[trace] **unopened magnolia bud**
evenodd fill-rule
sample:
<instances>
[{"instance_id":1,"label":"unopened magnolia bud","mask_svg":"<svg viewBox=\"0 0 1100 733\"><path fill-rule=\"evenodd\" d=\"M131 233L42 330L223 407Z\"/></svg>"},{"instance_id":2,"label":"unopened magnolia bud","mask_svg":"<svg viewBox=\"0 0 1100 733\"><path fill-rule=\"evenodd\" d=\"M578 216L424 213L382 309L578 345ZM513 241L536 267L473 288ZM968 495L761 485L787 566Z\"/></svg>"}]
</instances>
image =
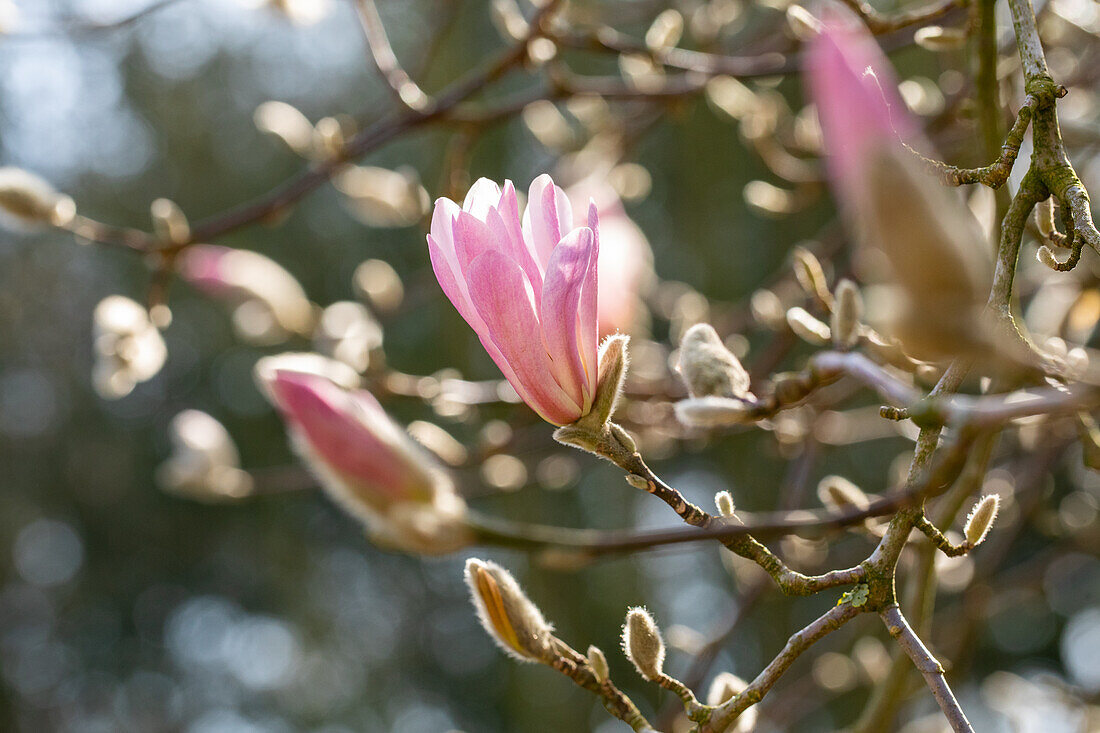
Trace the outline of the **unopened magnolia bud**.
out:
<instances>
[{"instance_id":1,"label":"unopened magnolia bud","mask_svg":"<svg viewBox=\"0 0 1100 733\"><path fill-rule=\"evenodd\" d=\"M167 198L160 198L153 201L150 208L154 234L160 241L173 244L179 244L187 241L190 237L190 228L187 218L177 204Z\"/></svg>"},{"instance_id":2,"label":"unopened magnolia bud","mask_svg":"<svg viewBox=\"0 0 1100 733\"><path fill-rule=\"evenodd\" d=\"M830 303L833 297L828 291L828 283L825 279L825 272L822 268L822 264L811 251L803 247L795 247L790 256L794 262L794 276L807 294L820 300L824 303Z\"/></svg>"},{"instance_id":3,"label":"unopened magnolia bud","mask_svg":"<svg viewBox=\"0 0 1100 733\"><path fill-rule=\"evenodd\" d=\"M814 345L827 345L832 337L830 327L813 316L802 307L792 307L786 313L786 319L789 326L794 333L807 342Z\"/></svg>"},{"instance_id":4,"label":"unopened magnolia bud","mask_svg":"<svg viewBox=\"0 0 1100 733\"><path fill-rule=\"evenodd\" d=\"M510 573L495 563L470 557L465 566L465 578L480 621L485 630L503 651L521 661L553 661L554 655L552 641L552 626L546 622L538 608L528 598Z\"/></svg>"},{"instance_id":5,"label":"unopened magnolia bud","mask_svg":"<svg viewBox=\"0 0 1100 733\"><path fill-rule=\"evenodd\" d=\"M1047 245L1041 245L1036 252L1036 257L1039 262L1052 270L1061 271L1067 268L1066 262L1060 261L1053 252Z\"/></svg>"},{"instance_id":6,"label":"unopened magnolia bud","mask_svg":"<svg viewBox=\"0 0 1100 733\"><path fill-rule=\"evenodd\" d=\"M947 28L939 26L927 26L917 30L914 36L914 42L927 50L939 52L962 48L967 42L967 34L965 30L958 28Z\"/></svg>"},{"instance_id":7,"label":"unopened magnolia bud","mask_svg":"<svg viewBox=\"0 0 1100 733\"><path fill-rule=\"evenodd\" d=\"M669 8L665 10L658 15L646 33L645 40L647 47L652 51L658 52L676 46L682 35L684 25L682 16L677 10Z\"/></svg>"},{"instance_id":8,"label":"unopened magnolia bud","mask_svg":"<svg viewBox=\"0 0 1100 733\"><path fill-rule=\"evenodd\" d=\"M311 152L313 137L313 126L305 116L296 108L284 102L276 101L268 101L258 106L253 115L254 124L260 132L279 138L293 151L305 157Z\"/></svg>"},{"instance_id":9,"label":"unopened magnolia bud","mask_svg":"<svg viewBox=\"0 0 1100 733\"><path fill-rule=\"evenodd\" d=\"M811 386L807 381L804 376L796 372L784 372L774 375L772 381L774 398L781 405L791 405L805 398L811 391Z\"/></svg>"},{"instance_id":10,"label":"unopened magnolia bud","mask_svg":"<svg viewBox=\"0 0 1100 733\"><path fill-rule=\"evenodd\" d=\"M866 494L855 484L842 476L832 475L824 477L819 483L817 490L818 496L823 505L831 511L842 512L852 509L862 510L869 506L870 501Z\"/></svg>"},{"instance_id":11,"label":"unopened magnolia bud","mask_svg":"<svg viewBox=\"0 0 1100 733\"><path fill-rule=\"evenodd\" d=\"M496 29L506 40L517 41L525 37L528 32L528 24L518 6L515 0L492 0L490 17Z\"/></svg>"},{"instance_id":12,"label":"unopened magnolia bud","mask_svg":"<svg viewBox=\"0 0 1100 733\"><path fill-rule=\"evenodd\" d=\"M773 330L781 330L785 323L785 313L781 300L773 291L766 289L759 289L753 293L750 299L750 308L754 318L757 322Z\"/></svg>"},{"instance_id":13,"label":"unopened magnolia bud","mask_svg":"<svg viewBox=\"0 0 1100 733\"><path fill-rule=\"evenodd\" d=\"M601 425L609 421L615 410L625 382L629 362L627 347L630 337L620 334L606 338L601 347L599 357L599 379L590 415Z\"/></svg>"},{"instance_id":14,"label":"unopened magnolia bud","mask_svg":"<svg viewBox=\"0 0 1100 733\"><path fill-rule=\"evenodd\" d=\"M974 548L983 541L996 518L998 512L1000 497L994 493L983 497L976 503L967 518L964 529L964 533L967 544Z\"/></svg>"},{"instance_id":15,"label":"unopened magnolia bud","mask_svg":"<svg viewBox=\"0 0 1100 733\"><path fill-rule=\"evenodd\" d=\"M712 326L702 323L693 326L684 334L679 351L679 371L692 397L714 396L735 398L749 396L750 384L749 375L735 355L727 349Z\"/></svg>"},{"instance_id":16,"label":"unopened magnolia bud","mask_svg":"<svg viewBox=\"0 0 1100 733\"><path fill-rule=\"evenodd\" d=\"M858 288L851 280L843 279L838 284L835 292L831 327L833 342L838 349L845 350L852 348L857 342L859 338L859 328L862 317L863 307L862 297Z\"/></svg>"},{"instance_id":17,"label":"unopened magnolia bud","mask_svg":"<svg viewBox=\"0 0 1100 733\"><path fill-rule=\"evenodd\" d=\"M734 516L735 510L735 505L731 494L727 491L721 491L716 493L715 498L715 504L721 516L726 517Z\"/></svg>"},{"instance_id":18,"label":"unopened magnolia bud","mask_svg":"<svg viewBox=\"0 0 1100 733\"><path fill-rule=\"evenodd\" d=\"M587 652L588 663L596 679L601 683L608 681L610 677L609 666L606 658L603 652L597 646L589 645Z\"/></svg>"},{"instance_id":19,"label":"unopened magnolia bud","mask_svg":"<svg viewBox=\"0 0 1100 733\"><path fill-rule=\"evenodd\" d=\"M753 413L751 404L736 398L707 396L682 400L675 404L674 409L678 420L684 425L705 428L726 426L751 422Z\"/></svg>"},{"instance_id":20,"label":"unopened magnolia bud","mask_svg":"<svg viewBox=\"0 0 1100 733\"><path fill-rule=\"evenodd\" d=\"M76 212L75 205L70 197L59 193L44 179L23 169L12 167L1 167L0 172L0 211L27 225L46 225L63 226L72 220Z\"/></svg>"},{"instance_id":21,"label":"unopened magnolia bud","mask_svg":"<svg viewBox=\"0 0 1100 733\"><path fill-rule=\"evenodd\" d=\"M645 680L654 681L662 676L665 653L665 645L656 622L646 609L639 607L629 609L622 631L622 646L625 654Z\"/></svg>"},{"instance_id":22,"label":"unopened magnolia bud","mask_svg":"<svg viewBox=\"0 0 1100 733\"><path fill-rule=\"evenodd\" d=\"M1036 225L1040 233L1044 239L1049 239L1056 231L1054 216L1055 211L1054 202L1054 197L1049 197L1035 206L1035 215Z\"/></svg>"},{"instance_id":23,"label":"unopened magnolia bud","mask_svg":"<svg viewBox=\"0 0 1100 733\"><path fill-rule=\"evenodd\" d=\"M786 13L787 23L794 37L800 40L810 40L820 33L823 27L822 22L801 5L794 4L788 7Z\"/></svg>"}]
</instances>

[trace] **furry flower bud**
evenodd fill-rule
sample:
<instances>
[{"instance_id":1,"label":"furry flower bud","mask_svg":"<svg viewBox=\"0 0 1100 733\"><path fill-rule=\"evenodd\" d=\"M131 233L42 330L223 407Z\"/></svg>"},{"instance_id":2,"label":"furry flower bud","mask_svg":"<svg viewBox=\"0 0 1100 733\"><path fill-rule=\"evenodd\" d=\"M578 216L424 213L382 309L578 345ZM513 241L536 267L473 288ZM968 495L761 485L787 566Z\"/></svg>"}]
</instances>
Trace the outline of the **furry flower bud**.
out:
<instances>
[{"instance_id":1,"label":"furry flower bud","mask_svg":"<svg viewBox=\"0 0 1100 733\"><path fill-rule=\"evenodd\" d=\"M520 661L532 661L548 663L554 659L552 628L535 605L527 596L511 574L496 563L470 558L465 565L465 579L482 626L498 646L507 654Z\"/></svg>"},{"instance_id":2,"label":"furry flower bud","mask_svg":"<svg viewBox=\"0 0 1100 733\"><path fill-rule=\"evenodd\" d=\"M990 494L981 498L974 506L967 518L964 529L964 533L967 544L974 548L983 541L996 518L999 508L1000 497L995 494Z\"/></svg>"},{"instance_id":3,"label":"furry flower bud","mask_svg":"<svg viewBox=\"0 0 1100 733\"><path fill-rule=\"evenodd\" d=\"M1 167L0 172L0 211L24 225L46 225L63 226L73 219L76 211L72 198L59 193L44 179L23 169L12 167Z\"/></svg>"},{"instance_id":4,"label":"furry flower bud","mask_svg":"<svg viewBox=\"0 0 1100 733\"><path fill-rule=\"evenodd\" d=\"M792 256L795 276L800 285L807 294L825 303L831 302L832 296L829 291L828 284L821 263L811 251L804 247L798 245L792 252Z\"/></svg>"},{"instance_id":5,"label":"furry flower bud","mask_svg":"<svg viewBox=\"0 0 1100 733\"><path fill-rule=\"evenodd\" d=\"M792 307L786 313L786 318L788 325L794 333L808 343L820 346L825 345L830 341L831 335L830 327L800 307Z\"/></svg>"},{"instance_id":6,"label":"furry flower bud","mask_svg":"<svg viewBox=\"0 0 1100 733\"><path fill-rule=\"evenodd\" d=\"M716 493L715 498L715 504L721 516L726 517L734 516L735 510L735 505L731 494L727 491L721 491Z\"/></svg>"},{"instance_id":7,"label":"furry flower bud","mask_svg":"<svg viewBox=\"0 0 1100 733\"><path fill-rule=\"evenodd\" d=\"M610 677L609 666L606 657L601 649L591 644L587 651L587 655L588 663L591 668L594 675L598 681L602 683L608 681Z\"/></svg>"},{"instance_id":8,"label":"furry flower bud","mask_svg":"<svg viewBox=\"0 0 1100 733\"><path fill-rule=\"evenodd\" d=\"M685 333L681 342L678 369L692 397L714 396L728 398L738 398L751 396L749 375L735 355L726 348L713 327L705 323L700 323L693 326Z\"/></svg>"},{"instance_id":9,"label":"furry flower bud","mask_svg":"<svg viewBox=\"0 0 1100 733\"><path fill-rule=\"evenodd\" d=\"M650 681L656 680L662 676L665 656L665 645L659 629L655 621L648 611L642 607L634 607L629 610L622 631L622 647L625 654L643 678Z\"/></svg>"}]
</instances>

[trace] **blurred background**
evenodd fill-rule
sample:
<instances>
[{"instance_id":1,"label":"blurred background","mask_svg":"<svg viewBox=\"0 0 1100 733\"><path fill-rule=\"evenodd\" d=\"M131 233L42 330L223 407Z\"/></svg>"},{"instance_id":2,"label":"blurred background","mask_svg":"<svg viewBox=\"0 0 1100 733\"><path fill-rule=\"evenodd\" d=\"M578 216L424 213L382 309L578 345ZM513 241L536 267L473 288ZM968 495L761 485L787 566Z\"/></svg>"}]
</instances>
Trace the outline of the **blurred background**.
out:
<instances>
[{"instance_id":1,"label":"blurred background","mask_svg":"<svg viewBox=\"0 0 1100 733\"><path fill-rule=\"evenodd\" d=\"M228 308L182 281L170 286L165 367L121 399L102 399L93 388L92 309L112 293L145 302L150 264L130 252L80 243L62 232L6 231L0 235L0 729L12 731L246 733L389 731L397 733L623 730L590 695L548 669L506 661L478 626L460 577L464 556L425 560L379 550L297 468L280 422L253 382L252 367L262 355L311 348L308 338L264 346L239 337ZM851 387L763 430L732 431L705 438L676 428L667 403L681 392L667 364L684 327L709 318L758 377L799 365L809 351L769 315L801 300L787 261L796 243L818 252L831 276L847 271L846 241L815 167L815 129L796 74L712 85L663 99L628 98L534 107L482 129L428 126L403 135L360 162L400 173L410 185L396 204L325 185L279 220L232 231L216 243L263 253L291 272L314 303L364 301L385 333L372 368L491 381L500 374L434 282L427 259L423 199L459 195L478 176L513 179L520 190L545 170L572 184L593 172L614 186L651 247L656 276L639 295L647 306L635 321L635 365L627 417L657 472L703 507L724 487L749 511L820 506L813 488L825 474L842 474L872 493L887 489L911 449L911 435L875 421L876 404ZM74 198L82 215L148 230L150 200L169 197L196 221L264 193L306 165L284 141L256 129L255 110L270 99L288 103L307 117L370 123L396 104L369 63L363 33L350 2L194 0L4 0L0 10L0 164L31 169ZM1070 426L1037 424L1001 441L983 490L1000 492L1007 506L989 547L941 567L931 647L952 661L952 683L978 731L1100 730L1100 477L1084 466ZM669 633L671 672L685 675L707 643L737 622L708 665L694 665L700 690L723 669L751 679L793 631L836 602L834 595L788 600L709 544L561 568L518 553L476 551L513 570L568 643L607 649L616 681L649 713L670 703L614 652L626 607L645 603ZM438 379L382 400L397 420L437 423L482 460L458 460L457 480L473 506L486 513L571 527L676 527L668 508L625 484L616 468L552 443L551 429L523 406L438 399ZM852 723L883 674L890 649L881 625L863 617L803 657L763 703L759 731L831 731ZM480 0L382 0L377 4L399 59L429 93L440 89L506 47L506 12ZM575 2L566 11L579 28L607 24L638 40L671 4L683 17L683 45L733 55L798 54L783 1ZM1039 3L1053 73L1073 91L1060 108L1073 159L1093 192L1100 193L1100 7L1091 0ZM970 50L921 48L908 32L888 38L907 100L954 164L979 164ZM206 411L228 427L257 491L239 502L203 502L159 490L157 469L172 453L169 424L185 408ZM1052 285L1025 245L1022 291L1049 335L1087 342L1099 316L1096 257ZM801 570L843 566L863 558L874 538L858 530L815 542L788 538L774 546ZM578 73L624 76L641 91L653 69L611 54L561 48L556 59ZM931 697L919 688L890 730L935 731L942 726ZM367 259L390 263L404 296L384 302L355 275ZM540 68L528 68L483 97L487 105L538 84ZM1007 34L1001 72L1006 105L1015 110L1021 93ZM978 195L972 208L991 226L993 198Z\"/></svg>"}]
</instances>

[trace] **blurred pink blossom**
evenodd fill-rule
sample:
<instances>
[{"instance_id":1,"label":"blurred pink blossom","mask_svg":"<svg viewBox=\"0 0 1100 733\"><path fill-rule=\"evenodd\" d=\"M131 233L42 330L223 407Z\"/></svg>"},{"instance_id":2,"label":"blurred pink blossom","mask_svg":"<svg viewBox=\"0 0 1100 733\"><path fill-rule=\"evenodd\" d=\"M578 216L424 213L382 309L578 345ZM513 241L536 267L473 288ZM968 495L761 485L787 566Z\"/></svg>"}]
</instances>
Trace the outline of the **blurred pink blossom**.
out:
<instances>
[{"instance_id":1,"label":"blurred pink blossom","mask_svg":"<svg viewBox=\"0 0 1100 733\"><path fill-rule=\"evenodd\" d=\"M900 144L899 138L913 144L919 136L916 125L897 91L897 82L891 65L863 23L846 8L836 3L822 3L823 29L809 42L806 54L806 72L810 94L817 108L831 178L846 206L852 206L860 197L868 153L885 146Z\"/></svg>"},{"instance_id":2,"label":"blurred pink blossom","mask_svg":"<svg viewBox=\"0 0 1100 733\"><path fill-rule=\"evenodd\" d=\"M447 552L464 545L466 537L462 520L466 504L458 497L449 478L407 434L388 417L375 398L364 390L348 390L319 375L274 368L258 372L268 395L285 420L297 451L337 502L366 523L375 539L405 550L421 552Z\"/></svg>"},{"instance_id":3,"label":"blurred pink blossom","mask_svg":"<svg viewBox=\"0 0 1100 733\"><path fill-rule=\"evenodd\" d=\"M445 197L436 202L428 243L433 268L441 287L522 399L543 418L556 425L571 424L590 411L597 382L597 268L599 248L599 223L595 203L588 207L587 226L574 227L570 198L544 174L531 183L527 208L521 218L514 184L506 180L503 190L494 182L480 178L469 191L461 207Z\"/></svg>"}]
</instances>

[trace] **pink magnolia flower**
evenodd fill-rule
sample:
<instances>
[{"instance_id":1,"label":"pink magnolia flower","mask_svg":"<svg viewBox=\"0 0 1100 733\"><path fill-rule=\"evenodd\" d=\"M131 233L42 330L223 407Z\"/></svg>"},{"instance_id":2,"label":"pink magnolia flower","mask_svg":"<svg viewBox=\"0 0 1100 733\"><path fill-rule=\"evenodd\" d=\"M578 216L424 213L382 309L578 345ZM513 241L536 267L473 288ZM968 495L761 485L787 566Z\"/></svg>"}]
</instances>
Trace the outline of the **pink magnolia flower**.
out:
<instances>
[{"instance_id":1,"label":"pink magnolia flower","mask_svg":"<svg viewBox=\"0 0 1100 733\"><path fill-rule=\"evenodd\" d=\"M559 426L573 423L591 410L597 384L597 267L599 247L599 226L596 205L589 204L587 225L574 228L572 209L567 195L545 174L531 182L527 207L521 218L514 185L506 180L503 190L494 182L480 178L470 190L461 206L444 197L437 201L427 242L434 271L445 294L471 327L519 396L543 418Z\"/></svg>"},{"instance_id":2,"label":"pink magnolia flower","mask_svg":"<svg viewBox=\"0 0 1100 733\"><path fill-rule=\"evenodd\" d=\"M859 198L868 154L884 146L900 145L899 138L912 143L919 137L916 125L897 91L897 82L891 65L862 22L850 11L836 3L824 4L823 30L810 41L806 53L806 71L811 96L816 105L822 131L829 172L840 194L849 205Z\"/></svg>"},{"instance_id":3,"label":"pink magnolia flower","mask_svg":"<svg viewBox=\"0 0 1100 733\"><path fill-rule=\"evenodd\" d=\"M258 372L267 393L287 424L295 448L335 500L367 524L374 538L401 549L422 552L448 552L465 544L467 539L463 523L465 504L455 492L452 483L435 462L407 434L388 417L375 398L364 390L348 390L319 375L273 368Z\"/></svg>"},{"instance_id":4,"label":"pink magnolia flower","mask_svg":"<svg viewBox=\"0 0 1100 733\"><path fill-rule=\"evenodd\" d=\"M598 299L598 321L600 338L617 333L631 333L646 326L647 313L642 297L652 286L656 276L653 267L653 255L649 242L641 228L629 217L615 189L599 177L591 176L572 185L566 190L575 208L587 201L594 201L600 214L600 254L598 266L598 277L600 284Z\"/></svg>"}]
</instances>

